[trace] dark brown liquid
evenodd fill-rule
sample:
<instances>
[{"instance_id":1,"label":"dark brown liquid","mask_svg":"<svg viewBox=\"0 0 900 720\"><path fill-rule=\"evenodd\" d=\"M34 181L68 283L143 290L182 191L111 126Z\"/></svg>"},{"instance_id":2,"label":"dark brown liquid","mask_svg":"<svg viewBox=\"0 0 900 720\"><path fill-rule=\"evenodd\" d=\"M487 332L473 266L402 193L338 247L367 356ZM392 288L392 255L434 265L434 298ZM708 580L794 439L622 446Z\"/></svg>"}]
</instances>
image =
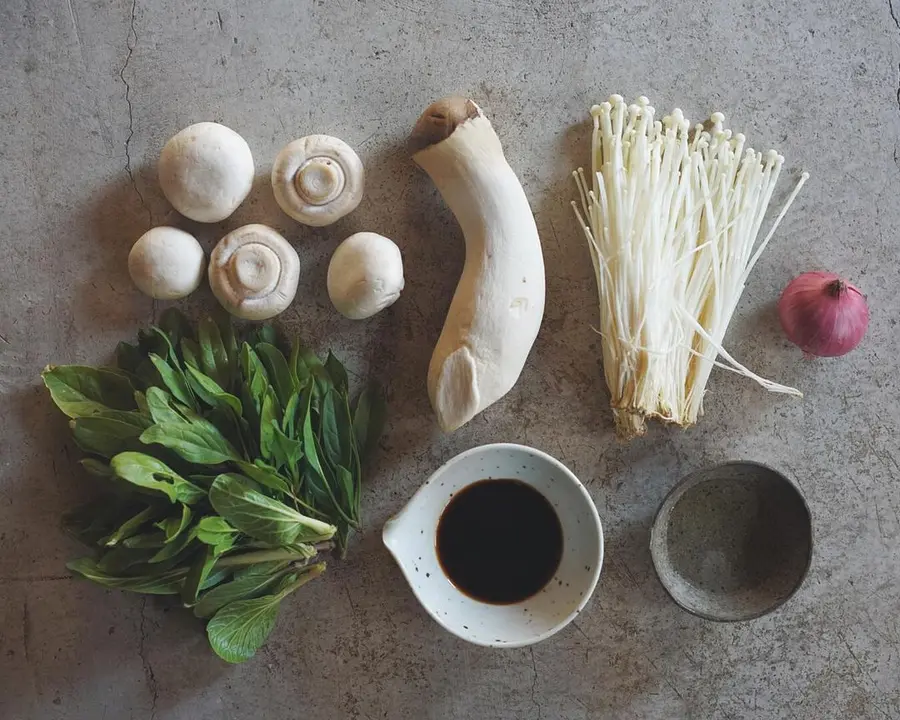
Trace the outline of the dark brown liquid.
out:
<instances>
[{"instance_id":1,"label":"dark brown liquid","mask_svg":"<svg viewBox=\"0 0 900 720\"><path fill-rule=\"evenodd\" d=\"M459 590L479 601L496 604L513 604L524 600L540 591L550 580L558 568L563 548L562 527L553 507L541 493L520 481L507 479L478 481L460 491L448 504L441 515L436 534L437 556L446 575Z\"/></svg>"}]
</instances>

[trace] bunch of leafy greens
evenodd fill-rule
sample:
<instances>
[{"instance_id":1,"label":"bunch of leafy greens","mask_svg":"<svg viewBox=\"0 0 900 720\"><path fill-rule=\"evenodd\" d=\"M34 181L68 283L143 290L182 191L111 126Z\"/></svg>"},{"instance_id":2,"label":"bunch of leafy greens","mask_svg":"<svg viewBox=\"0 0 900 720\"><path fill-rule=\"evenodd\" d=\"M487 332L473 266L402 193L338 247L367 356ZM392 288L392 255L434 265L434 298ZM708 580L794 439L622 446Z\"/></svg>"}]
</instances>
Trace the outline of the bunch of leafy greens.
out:
<instances>
[{"instance_id":1,"label":"bunch of leafy greens","mask_svg":"<svg viewBox=\"0 0 900 720\"><path fill-rule=\"evenodd\" d=\"M69 562L69 569L103 586L157 595L177 595L198 617L208 619L207 632L212 649L227 662L241 662L252 656L272 632L281 599L323 572L326 563L314 561L319 552L336 546L343 554L351 531L359 526L362 467L380 436L384 410L383 395L372 383L351 403L347 371L331 353L324 362L297 341L288 356L282 353L272 327L257 328L241 343L229 321L202 320L195 331L180 312L167 310L157 326L139 333L137 345L119 343L116 367L50 366L41 375L55 403L69 418L75 441L88 456L80 461L104 485L101 497L66 517L67 528L81 540L100 549L97 556Z\"/></svg>"}]
</instances>

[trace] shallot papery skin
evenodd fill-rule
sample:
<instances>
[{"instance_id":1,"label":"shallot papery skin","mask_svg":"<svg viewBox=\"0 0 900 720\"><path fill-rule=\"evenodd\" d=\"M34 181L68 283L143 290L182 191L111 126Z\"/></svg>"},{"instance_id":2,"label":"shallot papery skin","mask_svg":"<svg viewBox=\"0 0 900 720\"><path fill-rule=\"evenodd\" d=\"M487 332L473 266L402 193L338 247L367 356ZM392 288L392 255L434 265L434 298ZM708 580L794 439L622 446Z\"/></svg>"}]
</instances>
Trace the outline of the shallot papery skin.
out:
<instances>
[{"instance_id":1,"label":"shallot papery skin","mask_svg":"<svg viewBox=\"0 0 900 720\"><path fill-rule=\"evenodd\" d=\"M869 310L865 297L859 289L834 273L822 272L807 272L793 279L784 290L778 304L778 312L782 326L788 338L807 354L822 357L837 357L848 353L859 344L866 332L869 321Z\"/></svg>"}]
</instances>

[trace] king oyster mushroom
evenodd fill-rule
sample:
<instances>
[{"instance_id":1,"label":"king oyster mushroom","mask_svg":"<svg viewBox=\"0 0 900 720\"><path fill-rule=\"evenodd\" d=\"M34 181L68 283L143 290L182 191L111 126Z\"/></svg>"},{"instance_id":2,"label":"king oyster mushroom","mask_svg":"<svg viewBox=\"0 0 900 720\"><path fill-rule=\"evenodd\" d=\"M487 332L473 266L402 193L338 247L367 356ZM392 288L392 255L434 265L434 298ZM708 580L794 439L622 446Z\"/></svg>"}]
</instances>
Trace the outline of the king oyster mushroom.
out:
<instances>
[{"instance_id":1,"label":"king oyster mushroom","mask_svg":"<svg viewBox=\"0 0 900 720\"><path fill-rule=\"evenodd\" d=\"M159 182L165 196L178 212L195 221L209 223L218 222L230 216L250 193L254 177L254 164L249 146L239 134L224 125L211 122L201 122L189 126L172 137L163 148L158 163Z\"/></svg>"},{"instance_id":2,"label":"king oyster mushroom","mask_svg":"<svg viewBox=\"0 0 900 720\"><path fill-rule=\"evenodd\" d=\"M295 296L299 279L299 258L296 252L282 236L270 227L260 224L250 224L237 229L222 238L211 254L209 268L209 280L213 293L226 310L237 317L250 320L263 320L273 317L286 309Z\"/></svg>"},{"instance_id":3,"label":"king oyster mushroom","mask_svg":"<svg viewBox=\"0 0 900 720\"><path fill-rule=\"evenodd\" d=\"M202 280L205 262L203 250L197 240L190 234L174 227L160 226L147 231L135 242L128 256L128 267L130 276L138 289L152 298L168 300L182 298L193 292Z\"/></svg>"},{"instance_id":4,"label":"king oyster mushroom","mask_svg":"<svg viewBox=\"0 0 900 720\"><path fill-rule=\"evenodd\" d=\"M361 160L348 144L337 138L325 135L310 135L291 142L280 151L274 162L271 178L275 198L284 212L303 224L320 227L331 224L356 208L362 199L364 180L364 172Z\"/></svg>"}]
</instances>

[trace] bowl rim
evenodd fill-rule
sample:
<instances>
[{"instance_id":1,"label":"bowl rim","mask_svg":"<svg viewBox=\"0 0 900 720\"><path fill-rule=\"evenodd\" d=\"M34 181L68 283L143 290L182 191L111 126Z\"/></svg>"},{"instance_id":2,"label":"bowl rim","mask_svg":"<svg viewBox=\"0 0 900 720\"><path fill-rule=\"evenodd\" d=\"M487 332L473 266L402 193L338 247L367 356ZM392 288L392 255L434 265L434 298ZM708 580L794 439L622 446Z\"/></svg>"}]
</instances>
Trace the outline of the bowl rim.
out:
<instances>
[{"instance_id":1,"label":"bowl rim","mask_svg":"<svg viewBox=\"0 0 900 720\"><path fill-rule=\"evenodd\" d=\"M734 623L754 620L774 612L793 598L806 581L812 564L815 541L815 530L812 513L805 495L797 482L783 472L763 463L750 460L729 460L705 467L697 468L681 478L668 492L656 511L651 526L649 547L652 561L657 579L673 602L687 612L699 618L720 623ZM791 591L777 602L761 610L741 617L727 618L704 612L686 605L675 594L664 579L660 567L661 548L657 548L657 536L660 531L663 512L674 507L675 501L689 489L700 483L700 475L728 466L749 466L772 473L791 487L800 500L809 520L809 549L804 567Z\"/></svg>"},{"instance_id":2,"label":"bowl rim","mask_svg":"<svg viewBox=\"0 0 900 720\"><path fill-rule=\"evenodd\" d=\"M393 551L386 538L387 531L394 519L399 517L420 493L427 491L434 481L448 471L456 464L479 452L517 451L540 459L556 467L562 474L580 493L594 522L593 527L597 533L599 550L598 560L591 573L587 588L574 610L556 624L542 632L521 640L506 642L482 641L466 635L449 625L427 605L407 574L402 564L394 557L403 575L419 604L431 618L447 631L466 642L483 647L511 649L524 647L538 643L554 635L568 625L579 615L590 600L598 583L604 561L605 547L603 528L596 505L584 485L575 474L558 459L539 449L516 443L489 443L470 448L454 456L432 472L401 509L387 520L382 531L382 542L393 556Z\"/></svg>"}]
</instances>

